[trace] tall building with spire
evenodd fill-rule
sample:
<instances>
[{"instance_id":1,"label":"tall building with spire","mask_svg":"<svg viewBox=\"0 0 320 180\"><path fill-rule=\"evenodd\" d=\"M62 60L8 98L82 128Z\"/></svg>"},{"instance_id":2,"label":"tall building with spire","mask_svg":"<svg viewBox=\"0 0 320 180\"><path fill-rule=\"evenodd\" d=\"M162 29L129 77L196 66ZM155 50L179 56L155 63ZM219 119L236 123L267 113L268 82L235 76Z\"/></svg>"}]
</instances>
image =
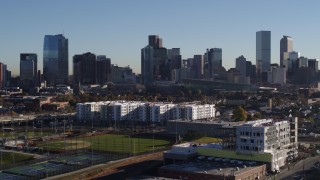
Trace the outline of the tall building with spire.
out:
<instances>
[{"instance_id":1,"label":"tall building with spire","mask_svg":"<svg viewBox=\"0 0 320 180\"><path fill-rule=\"evenodd\" d=\"M289 53L293 51L293 39L289 36L283 36L283 38L281 38L280 43L280 67L285 67L286 65L285 63L287 59L285 59L286 57L285 53Z\"/></svg>"}]
</instances>

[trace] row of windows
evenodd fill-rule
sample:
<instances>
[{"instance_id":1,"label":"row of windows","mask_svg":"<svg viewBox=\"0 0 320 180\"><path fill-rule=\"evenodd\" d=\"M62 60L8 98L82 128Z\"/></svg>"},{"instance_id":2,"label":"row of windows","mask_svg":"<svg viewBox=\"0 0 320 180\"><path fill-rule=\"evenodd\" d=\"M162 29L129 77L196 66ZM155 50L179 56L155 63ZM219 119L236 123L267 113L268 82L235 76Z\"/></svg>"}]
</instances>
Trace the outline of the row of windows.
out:
<instances>
[{"instance_id":1,"label":"row of windows","mask_svg":"<svg viewBox=\"0 0 320 180\"><path fill-rule=\"evenodd\" d=\"M252 132L254 133L250 132L245 132L241 131L240 134L241 135L250 136L254 135L252 136L259 136L257 137L263 136L263 133L257 132Z\"/></svg>"},{"instance_id":2,"label":"row of windows","mask_svg":"<svg viewBox=\"0 0 320 180\"><path fill-rule=\"evenodd\" d=\"M253 151L260 151L263 149L261 147L253 146L240 146L240 150L246 150L250 151L248 150Z\"/></svg>"},{"instance_id":3,"label":"row of windows","mask_svg":"<svg viewBox=\"0 0 320 180\"><path fill-rule=\"evenodd\" d=\"M240 142L245 143L249 142L247 143L251 142L249 143L254 143L254 139L250 139L250 142L249 139L242 138L241 137ZM263 144L263 140L256 140L256 144Z\"/></svg>"}]
</instances>

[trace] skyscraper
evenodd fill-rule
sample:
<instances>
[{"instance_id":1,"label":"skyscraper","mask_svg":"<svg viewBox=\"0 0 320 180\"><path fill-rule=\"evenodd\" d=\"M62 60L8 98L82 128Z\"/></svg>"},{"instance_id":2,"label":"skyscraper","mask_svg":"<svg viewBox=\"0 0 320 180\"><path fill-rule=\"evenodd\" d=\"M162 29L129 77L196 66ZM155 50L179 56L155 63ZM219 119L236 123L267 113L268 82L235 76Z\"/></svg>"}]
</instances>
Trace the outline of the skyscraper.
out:
<instances>
[{"instance_id":1,"label":"skyscraper","mask_svg":"<svg viewBox=\"0 0 320 180\"><path fill-rule=\"evenodd\" d=\"M91 84L96 84L97 82L97 75L96 77L97 70L96 59L96 55L89 52L86 53L81 55L74 55L73 58L73 62L74 78L74 82L75 84L78 83L90 85Z\"/></svg>"},{"instance_id":2,"label":"skyscraper","mask_svg":"<svg viewBox=\"0 0 320 180\"><path fill-rule=\"evenodd\" d=\"M262 72L266 72L270 70L271 56L271 31L259 31L257 32L256 33L256 58L257 64L256 62L257 67L257 71L260 75Z\"/></svg>"},{"instance_id":3,"label":"skyscraper","mask_svg":"<svg viewBox=\"0 0 320 180\"><path fill-rule=\"evenodd\" d=\"M246 59L242 54L240 57L236 58L236 70L241 74L245 76L246 76L247 72L246 68L247 66Z\"/></svg>"},{"instance_id":4,"label":"skyscraper","mask_svg":"<svg viewBox=\"0 0 320 180\"><path fill-rule=\"evenodd\" d=\"M11 71L8 71L7 69L7 65L0 62L0 88L9 86L10 85Z\"/></svg>"},{"instance_id":5,"label":"skyscraper","mask_svg":"<svg viewBox=\"0 0 320 180\"><path fill-rule=\"evenodd\" d=\"M97 58L97 82L102 85L108 83L106 82L111 81L111 59L106 57L105 55L98 55Z\"/></svg>"},{"instance_id":6,"label":"skyscraper","mask_svg":"<svg viewBox=\"0 0 320 180\"><path fill-rule=\"evenodd\" d=\"M38 72L37 65L37 54L31 53L21 53L20 56L20 79L21 85L24 90L29 90L32 88L33 88L38 85L37 82L37 70Z\"/></svg>"},{"instance_id":7,"label":"skyscraper","mask_svg":"<svg viewBox=\"0 0 320 180\"><path fill-rule=\"evenodd\" d=\"M162 45L162 39L157 35L149 35L149 45L153 47L154 48L160 48L164 47Z\"/></svg>"},{"instance_id":8,"label":"skyscraper","mask_svg":"<svg viewBox=\"0 0 320 180\"><path fill-rule=\"evenodd\" d=\"M293 39L289 36L283 36L283 38L281 38L280 43L280 67L284 67L285 65L284 61L286 60L285 57L284 53L288 53L293 51Z\"/></svg>"},{"instance_id":9,"label":"skyscraper","mask_svg":"<svg viewBox=\"0 0 320 180\"><path fill-rule=\"evenodd\" d=\"M195 72L195 78L198 79L203 79L204 71L204 62L203 55L194 55L193 63L193 67Z\"/></svg>"},{"instance_id":10,"label":"skyscraper","mask_svg":"<svg viewBox=\"0 0 320 180\"><path fill-rule=\"evenodd\" d=\"M154 55L154 50L152 46L149 45L147 46L141 50L141 70L142 84L144 84L146 86L150 85L153 81L154 80L153 73L154 75L153 71Z\"/></svg>"},{"instance_id":11,"label":"skyscraper","mask_svg":"<svg viewBox=\"0 0 320 180\"><path fill-rule=\"evenodd\" d=\"M44 38L44 42L43 63L43 73L44 77L47 82L48 85L65 84L67 83L68 77L68 39L67 39L61 34L57 35L46 35Z\"/></svg>"},{"instance_id":12,"label":"skyscraper","mask_svg":"<svg viewBox=\"0 0 320 180\"><path fill-rule=\"evenodd\" d=\"M207 51L205 55L206 59L205 61L208 63L208 68L209 78L214 78L215 74L220 73L218 72L222 65L222 49L220 48L210 48L212 49L207 49Z\"/></svg>"}]
</instances>

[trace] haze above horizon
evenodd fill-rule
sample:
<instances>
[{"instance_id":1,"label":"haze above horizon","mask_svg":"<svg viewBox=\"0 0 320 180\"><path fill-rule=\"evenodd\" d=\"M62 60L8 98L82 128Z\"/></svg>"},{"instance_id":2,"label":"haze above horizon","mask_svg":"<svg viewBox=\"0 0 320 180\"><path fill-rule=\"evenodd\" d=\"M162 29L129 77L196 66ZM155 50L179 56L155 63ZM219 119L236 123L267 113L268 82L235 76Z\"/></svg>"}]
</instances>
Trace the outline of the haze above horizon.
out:
<instances>
[{"instance_id":1,"label":"haze above horizon","mask_svg":"<svg viewBox=\"0 0 320 180\"><path fill-rule=\"evenodd\" d=\"M42 72L43 56L43 40L45 35L62 34L69 39L69 74L72 74L72 55L91 52L97 55L106 55L110 58L112 63L121 66L131 66L136 73L140 73L140 50L148 44L148 35L159 35L163 40L163 45L167 48L180 48L183 59L189 58L196 54L204 54L207 48L222 48L223 56L223 64L227 69L235 66L235 58L243 55L255 64L255 40L256 31L265 30L271 30L271 51L272 63L279 63L279 42L283 35L290 35L293 39L294 50L309 58L320 58L317 42L320 38L320 25L315 21L316 17L320 17L320 13L318 9L320 2L315 0L309 1L270 0L266 1L258 0L234 1L230 0L218 1L209 0L195 1L171 1L167 0L159 1L141 0L137 1L123 0L114 0L106 1L102 0L90 1L81 0L73 1L65 1L61 0L51 1L32 0L34 1L2 0L0 7L0 20L1 24L0 43L0 61L8 65L14 76L19 74L19 59L20 53L38 53L38 67Z\"/></svg>"}]
</instances>

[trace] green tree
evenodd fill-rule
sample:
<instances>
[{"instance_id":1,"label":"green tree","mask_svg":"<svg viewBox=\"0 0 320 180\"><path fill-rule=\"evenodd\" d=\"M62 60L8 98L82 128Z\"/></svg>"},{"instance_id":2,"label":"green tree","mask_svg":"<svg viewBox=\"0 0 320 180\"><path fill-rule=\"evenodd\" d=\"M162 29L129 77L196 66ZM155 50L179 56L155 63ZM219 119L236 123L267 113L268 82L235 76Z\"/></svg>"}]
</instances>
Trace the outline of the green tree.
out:
<instances>
[{"instance_id":1,"label":"green tree","mask_svg":"<svg viewBox=\"0 0 320 180\"><path fill-rule=\"evenodd\" d=\"M260 112L258 112L254 114L253 118L256 119L261 119L261 117L262 117Z\"/></svg>"},{"instance_id":2,"label":"green tree","mask_svg":"<svg viewBox=\"0 0 320 180\"><path fill-rule=\"evenodd\" d=\"M253 116L249 113L247 116L247 121L252 121L253 120Z\"/></svg>"},{"instance_id":3,"label":"green tree","mask_svg":"<svg viewBox=\"0 0 320 180\"><path fill-rule=\"evenodd\" d=\"M200 97L202 96L202 91L199 89L198 88L195 92L195 96Z\"/></svg>"},{"instance_id":4,"label":"green tree","mask_svg":"<svg viewBox=\"0 0 320 180\"><path fill-rule=\"evenodd\" d=\"M247 114L245 110L240 106L238 107L237 108L233 110L233 114L232 119L233 117L234 121L246 121L247 119Z\"/></svg>"}]
</instances>

